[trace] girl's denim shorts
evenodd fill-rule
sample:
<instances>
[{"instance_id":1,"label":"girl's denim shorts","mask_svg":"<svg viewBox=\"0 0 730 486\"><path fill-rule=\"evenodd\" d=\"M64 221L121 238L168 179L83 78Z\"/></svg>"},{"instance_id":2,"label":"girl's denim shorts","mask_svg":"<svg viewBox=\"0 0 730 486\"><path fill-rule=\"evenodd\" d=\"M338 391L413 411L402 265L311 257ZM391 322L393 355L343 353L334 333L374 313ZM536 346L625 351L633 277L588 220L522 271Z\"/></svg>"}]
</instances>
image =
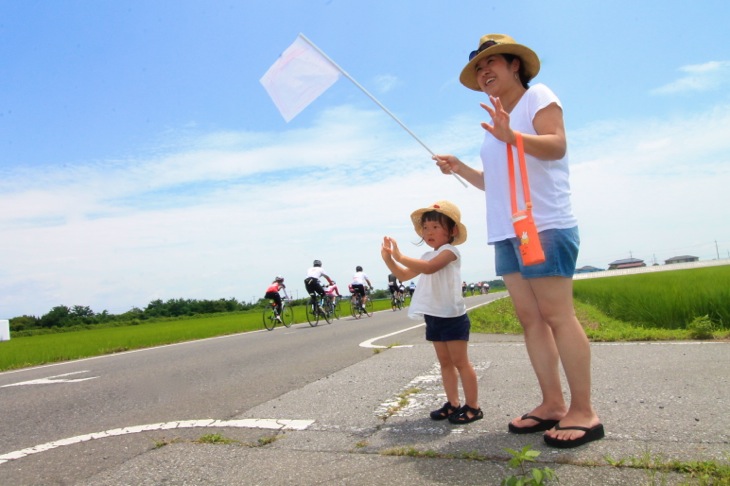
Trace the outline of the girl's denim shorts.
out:
<instances>
[{"instance_id":1,"label":"girl's denim shorts","mask_svg":"<svg viewBox=\"0 0 730 486\"><path fill-rule=\"evenodd\" d=\"M424 315L424 319L426 323L426 341L449 341L464 340L468 342L470 333L470 320L466 314L456 317L437 317L428 315Z\"/></svg>"},{"instance_id":2,"label":"girl's denim shorts","mask_svg":"<svg viewBox=\"0 0 730 486\"><path fill-rule=\"evenodd\" d=\"M519 241L516 237L494 243L496 275L501 276L513 273L520 273L524 279L537 278L554 276L572 278L575 271L580 241L578 227L564 229L552 229L541 231L538 235L547 261L537 265L523 266L519 250Z\"/></svg>"}]
</instances>

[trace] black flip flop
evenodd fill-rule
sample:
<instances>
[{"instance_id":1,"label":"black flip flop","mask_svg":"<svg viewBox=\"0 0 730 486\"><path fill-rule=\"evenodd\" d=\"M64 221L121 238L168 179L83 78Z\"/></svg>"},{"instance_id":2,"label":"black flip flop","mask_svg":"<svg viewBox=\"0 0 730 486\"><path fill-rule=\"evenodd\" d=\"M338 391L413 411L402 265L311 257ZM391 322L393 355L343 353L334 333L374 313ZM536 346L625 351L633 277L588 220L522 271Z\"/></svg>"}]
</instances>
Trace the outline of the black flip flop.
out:
<instances>
[{"instance_id":1,"label":"black flip flop","mask_svg":"<svg viewBox=\"0 0 730 486\"><path fill-rule=\"evenodd\" d=\"M584 435L578 438L570 440L562 440L551 437L547 435L543 435L545 443L549 446L559 448L572 448L580 446L589 442L601 439L605 436L604 428L602 424L599 424L591 428L578 426L567 426L563 427L559 424L555 425L555 430L576 430L585 431Z\"/></svg>"},{"instance_id":2,"label":"black flip flop","mask_svg":"<svg viewBox=\"0 0 730 486\"><path fill-rule=\"evenodd\" d=\"M526 434L550 430L552 428L559 424L559 420L546 419L526 414L521 417L522 420L530 419L539 423L534 425L525 427L519 427L510 422L508 428L510 433L519 434Z\"/></svg>"}]
</instances>

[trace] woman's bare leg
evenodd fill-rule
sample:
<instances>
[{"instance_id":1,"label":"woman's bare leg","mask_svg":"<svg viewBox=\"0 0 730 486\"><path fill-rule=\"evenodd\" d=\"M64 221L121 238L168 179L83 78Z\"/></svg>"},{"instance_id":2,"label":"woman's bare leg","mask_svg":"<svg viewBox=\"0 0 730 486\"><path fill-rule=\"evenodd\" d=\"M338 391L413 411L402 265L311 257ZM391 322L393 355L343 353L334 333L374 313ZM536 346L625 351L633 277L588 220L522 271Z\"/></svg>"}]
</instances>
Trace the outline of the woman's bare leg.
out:
<instances>
[{"instance_id":1,"label":"woman's bare leg","mask_svg":"<svg viewBox=\"0 0 730 486\"><path fill-rule=\"evenodd\" d=\"M554 342L564 370L570 391L571 401L567 412L560 422L561 426L575 426L591 427L601 423L592 406L591 399L591 353L589 341L575 314L573 304L572 279L561 277L548 277L529 280L530 284L536 297L541 316L552 331ZM558 431L553 429L547 434L557 439L566 440L581 437L585 432L572 430Z\"/></svg>"},{"instance_id":2,"label":"woman's bare leg","mask_svg":"<svg viewBox=\"0 0 730 486\"><path fill-rule=\"evenodd\" d=\"M559 355L552 331L541 315L537 299L528 280L523 279L519 273L504 275L504 280L513 302L516 312L524 331L524 336L527 352L536 375L542 395L542 402L527 414L544 419L559 420L565 416L567 409L562 390L559 371ZM514 418L511 423L517 427L532 427L538 423L530 419Z\"/></svg>"}]
</instances>

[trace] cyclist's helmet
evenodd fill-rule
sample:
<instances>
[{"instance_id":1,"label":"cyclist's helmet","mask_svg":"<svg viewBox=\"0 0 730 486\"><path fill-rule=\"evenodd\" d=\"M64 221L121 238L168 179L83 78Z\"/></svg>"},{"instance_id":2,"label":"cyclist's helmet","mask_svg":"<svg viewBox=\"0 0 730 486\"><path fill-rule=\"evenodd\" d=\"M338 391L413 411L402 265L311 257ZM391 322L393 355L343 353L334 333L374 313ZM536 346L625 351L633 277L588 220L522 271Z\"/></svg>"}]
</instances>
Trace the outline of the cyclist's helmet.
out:
<instances>
[{"instance_id":1,"label":"cyclist's helmet","mask_svg":"<svg viewBox=\"0 0 730 486\"><path fill-rule=\"evenodd\" d=\"M319 260L314 260L313 265L313 266L317 267L321 267L322 266L322 262Z\"/></svg>"},{"instance_id":2,"label":"cyclist's helmet","mask_svg":"<svg viewBox=\"0 0 730 486\"><path fill-rule=\"evenodd\" d=\"M361 266L357 266L356 269L357 272L363 271L363 268Z\"/></svg>"},{"instance_id":3,"label":"cyclist's helmet","mask_svg":"<svg viewBox=\"0 0 730 486\"><path fill-rule=\"evenodd\" d=\"M275 279L276 282L283 282L284 280L285 279L281 276L276 276Z\"/></svg>"}]
</instances>

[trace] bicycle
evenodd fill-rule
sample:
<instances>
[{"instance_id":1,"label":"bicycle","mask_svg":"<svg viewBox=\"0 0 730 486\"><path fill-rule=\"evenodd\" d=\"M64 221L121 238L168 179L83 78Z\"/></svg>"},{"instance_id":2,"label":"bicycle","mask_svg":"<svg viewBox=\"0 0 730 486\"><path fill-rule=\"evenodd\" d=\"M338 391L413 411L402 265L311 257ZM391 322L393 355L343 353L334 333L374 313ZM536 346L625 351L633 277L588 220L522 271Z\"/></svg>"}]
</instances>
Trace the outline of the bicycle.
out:
<instances>
[{"instance_id":1,"label":"bicycle","mask_svg":"<svg viewBox=\"0 0 730 486\"><path fill-rule=\"evenodd\" d=\"M415 289L411 289L412 288L408 287L404 293L403 291L403 304L407 307L411 304L411 300L413 300L413 294L415 293Z\"/></svg>"},{"instance_id":2,"label":"bicycle","mask_svg":"<svg viewBox=\"0 0 730 486\"><path fill-rule=\"evenodd\" d=\"M401 284L399 287L399 298L402 304L402 307L406 307L408 304L407 305L407 300L409 296L409 292L407 288L403 285Z\"/></svg>"},{"instance_id":3,"label":"bicycle","mask_svg":"<svg viewBox=\"0 0 730 486\"><path fill-rule=\"evenodd\" d=\"M409 305L410 295L407 290L403 290L400 294L400 300L402 304L402 307L406 307Z\"/></svg>"},{"instance_id":4,"label":"bicycle","mask_svg":"<svg viewBox=\"0 0 730 486\"><path fill-rule=\"evenodd\" d=\"M352 316L356 319L360 319L364 313L370 318L373 314L373 304L371 299L368 300L364 307L362 303L362 298L359 293L352 296L350 304L351 304L351 312Z\"/></svg>"},{"instance_id":5,"label":"bicycle","mask_svg":"<svg viewBox=\"0 0 730 486\"><path fill-rule=\"evenodd\" d=\"M332 314L331 310L326 308L327 306L326 301L325 303L326 296L321 296L315 293L310 293L310 301L307 305L306 310L306 314L307 320L311 327L315 327L318 325L320 317L323 317L327 324L331 323Z\"/></svg>"},{"instance_id":6,"label":"bicycle","mask_svg":"<svg viewBox=\"0 0 730 486\"><path fill-rule=\"evenodd\" d=\"M292 325L294 318L293 309L286 305L287 300L282 300L282 308L281 312L278 312L276 302L272 299L269 300L269 305L264 308L263 313L263 322L266 329L270 331L274 329L277 323L281 323L288 328Z\"/></svg>"},{"instance_id":7,"label":"bicycle","mask_svg":"<svg viewBox=\"0 0 730 486\"><path fill-rule=\"evenodd\" d=\"M325 302L324 309L325 307L326 312L339 321L341 314L340 309L340 305L339 305L341 297L336 295L333 299L327 298Z\"/></svg>"},{"instance_id":8,"label":"bicycle","mask_svg":"<svg viewBox=\"0 0 730 486\"><path fill-rule=\"evenodd\" d=\"M393 311L400 310L403 308L404 302L404 298L402 294L402 292L398 291L399 292L392 293L391 296L391 306Z\"/></svg>"}]
</instances>

